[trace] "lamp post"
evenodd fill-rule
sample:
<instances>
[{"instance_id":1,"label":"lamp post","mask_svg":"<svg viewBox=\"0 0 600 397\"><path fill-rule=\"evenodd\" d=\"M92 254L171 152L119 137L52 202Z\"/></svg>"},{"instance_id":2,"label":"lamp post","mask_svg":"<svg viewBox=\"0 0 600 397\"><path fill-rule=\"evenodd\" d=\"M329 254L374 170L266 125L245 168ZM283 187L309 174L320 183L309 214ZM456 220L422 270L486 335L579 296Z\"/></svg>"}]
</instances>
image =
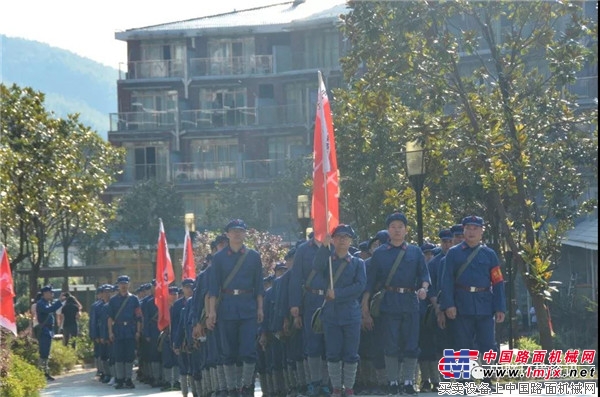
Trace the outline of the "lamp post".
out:
<instances>
[{"instance_id":1,"label":"lamp post","mask_svg":"<svg viewBox=\"0 0 600 397\"><path fill-rule=\"evenodd\" d=\"M418 142L414 141L415 142L407 142L406 147L406 155L407 171L408 177L416 193L417 228L419 246L423 245L423 226L422 203L422 190L426 174L424 149L422 147Z\"/></svg>"},{"instance_id":2,"label":"lamp post","mask_svg":"<svg viewBox=\"0 0 600 397\"><path fill-rule=\"evenodd\" d=\"M297 218L301 228L302 237L305 241L307 237L307 228L309 224L310 220L310 208L308 195L297 195Z\"/></svg>"}]
</instances>

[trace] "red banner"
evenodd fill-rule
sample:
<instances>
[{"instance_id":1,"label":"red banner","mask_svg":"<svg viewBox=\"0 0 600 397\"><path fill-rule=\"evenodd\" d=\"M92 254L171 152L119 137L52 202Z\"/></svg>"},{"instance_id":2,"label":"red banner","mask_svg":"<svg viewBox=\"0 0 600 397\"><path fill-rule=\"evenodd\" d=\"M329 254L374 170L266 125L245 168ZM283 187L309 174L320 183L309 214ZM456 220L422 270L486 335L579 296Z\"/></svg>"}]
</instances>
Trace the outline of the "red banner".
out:
<instances>
[{"instance_id":1,"label":"red banner","mask_svg":"<svg viewBox=\"0 0 600 397\"><path fill-rule=\"evenodd\" d=\"M5 328L10 331L16 336L17 334L17 327L13 301L15 296L13 280L8 255L6 248L0 245L0 256L1 254L0 263L0 326Z\"/></svg>"},{"instance_id":2,"label":"red banner","mask_svg":"<svg viewBox=\"0 0 600 397\"><path fill-rule=\"evenodd\" d=\"M169 285L175 278L165 233L162 220L160 220L159 234L156 263L156 283L154 300L158 310L158 328L162 331L170 325Z\"/></svg>"},{"instance_id":3,"label":"red banner","mask_svg":"<svg viewBox=\"0 0 600 397\"><path fill-rule=\"evenodd\" d=\"M189 278L195 279L196 275L195 268L195 263L193 251L193 247L189 231L186 226L186 231L184 243L182 263L182 280Z\"/></svg>"},{"instance_id":4,"label":"red banner","mask_svg":"<svg viewBox=\"0 0 600 397\"><path fill-rule=\"evenodd\" d=\"M325 85L320 72L318 72L319 86L314 134L313 179L312 213L314 235L317 240L322 241L327 233L339 223L339 180L333 126L330 105Z\"/></svg>"}]
</instances>

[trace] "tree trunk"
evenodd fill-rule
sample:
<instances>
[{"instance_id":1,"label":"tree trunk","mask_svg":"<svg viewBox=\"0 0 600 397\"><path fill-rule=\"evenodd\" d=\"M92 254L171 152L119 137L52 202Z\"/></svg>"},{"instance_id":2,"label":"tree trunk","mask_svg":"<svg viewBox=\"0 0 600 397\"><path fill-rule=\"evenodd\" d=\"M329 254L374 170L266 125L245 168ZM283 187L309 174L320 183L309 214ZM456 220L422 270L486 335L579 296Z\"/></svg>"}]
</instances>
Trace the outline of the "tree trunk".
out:
<instances>
[{"instance_id":1,"label":"tree trunk","mask_svg":"<svg viewBox=\"0 0 600 397\"><path fill-rule=\"evenodd\" d=\"M69 291L68 280L69 279L68 274L68 246L63 245L63 265L65 270L65 274L63 278L63 282L62 289L64 291Z\"/></svg>"},{"instance_id":2,"label":"tree trunk","mask_svg":"<svg viewBox=\"0 0 600 397\"><path fill-rule=\"evenodd\" d=\"M535 310L535 314L537 318L537 325L539 333L541 348L550 352L553 348L553 342L552 333L549 320L548 311L546 306L545 301L542 296L536 295L531 295L532 301L533 306Z\"/></svg>"}]
</instances>

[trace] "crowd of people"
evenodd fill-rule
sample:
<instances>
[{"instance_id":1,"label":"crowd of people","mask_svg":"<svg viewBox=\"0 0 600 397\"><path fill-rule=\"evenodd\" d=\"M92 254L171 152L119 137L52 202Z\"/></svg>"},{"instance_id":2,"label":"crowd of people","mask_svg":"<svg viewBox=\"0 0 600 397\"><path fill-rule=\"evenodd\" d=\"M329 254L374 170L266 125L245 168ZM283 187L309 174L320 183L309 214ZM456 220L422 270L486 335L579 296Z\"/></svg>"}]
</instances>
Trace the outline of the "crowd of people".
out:
<instances>
[{"instance_id":1,"label":"crowd of people","mask_svg":"<svg viewBox=\"0 0 600 397\"><path fill-rule=\"evenodd\" d=\"M438 365L444 349L477 348L481 351L495 350L494 324L504 321L505 306L504 285L496 253L482 243L484 220L476 215L464 218L461 224L439 230L440 245L413 246L405 241L408 222L404 214L395 211L384 220L386 227L356 249L351 245L356 236L351 226L340 223L321 242L313 236L291 248L275 267L273 275L264 277L260 254L244 244L247 226L242 219L232 220L211 244L212 251L194 279L183 279L180 287L170 286L170 326L163 330L158 329L158 310L154 300L152 282L141 285L134 294L129 291L130 279L125 275L118 277L116 285L98 286L98 299L90 309L90 336L94 342L94 353L100 381L120 389L134 388L133 377L134 361L138 362L137 381L166 390L180 390L184 396L252 396L257 374L264 396L351 396L355 394L395 395L437 390L440 380ZM62 296L57 303L38 304L38 314L59 310L67 298ZM415 384L420 369L420 388Z\"/></svg>"}]
</instances>

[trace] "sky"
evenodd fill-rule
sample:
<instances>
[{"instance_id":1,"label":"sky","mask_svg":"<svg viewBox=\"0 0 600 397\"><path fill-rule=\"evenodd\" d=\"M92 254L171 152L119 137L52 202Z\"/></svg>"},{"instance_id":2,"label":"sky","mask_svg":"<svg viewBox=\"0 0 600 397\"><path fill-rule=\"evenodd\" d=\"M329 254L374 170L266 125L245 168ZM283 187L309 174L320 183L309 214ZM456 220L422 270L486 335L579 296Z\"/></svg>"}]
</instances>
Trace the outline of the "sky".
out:
<instances>
[{"instance_id":1,"label":"sky","mask_svg":"<svg viewBox=\"0 0 600 397\"><path fill-rule=\"evenodd\" d=\"M188 19L248 8L259 5L279 3L286 0L165 0L161 1L151 0L34 0L5 0L0 7L0 34L12 37L18 37L50 44L52 46L68 50L106 65L116 68L127 61L126 43L115 39L115 32L135 28Z\"/></svg>"}]
</instances>

